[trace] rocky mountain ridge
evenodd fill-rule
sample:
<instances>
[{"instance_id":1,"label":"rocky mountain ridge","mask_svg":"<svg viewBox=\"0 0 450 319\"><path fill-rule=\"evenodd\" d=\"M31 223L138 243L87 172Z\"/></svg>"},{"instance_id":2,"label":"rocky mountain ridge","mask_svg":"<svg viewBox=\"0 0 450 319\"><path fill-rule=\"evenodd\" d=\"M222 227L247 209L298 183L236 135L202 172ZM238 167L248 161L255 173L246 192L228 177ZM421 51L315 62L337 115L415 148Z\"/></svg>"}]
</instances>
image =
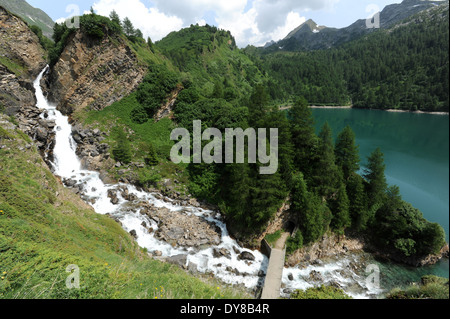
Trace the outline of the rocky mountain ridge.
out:
<instances>
[{"instance_id":1,"label":"rocky mountain ridge","mask_svg":"<svg viewBox=\"0 0 450 319\"><path fill-rule=\"evenodd\" d=\"M322 26L318 26L314 21L309 20L302 24L291 32L282 40L264 48L269 52L281 51L295 51L327 49L335 47L373 32L378 28L368 28L366 24L366 19L360 19L349 26L344 28L333 28ZM439 6L448 5L448 1L418 0L404 0L402 3L389 5L384 8L380 13L379 18L380 23L379 28L383 29L387 29L420 12Z\"/></svg>"}]
</instances>

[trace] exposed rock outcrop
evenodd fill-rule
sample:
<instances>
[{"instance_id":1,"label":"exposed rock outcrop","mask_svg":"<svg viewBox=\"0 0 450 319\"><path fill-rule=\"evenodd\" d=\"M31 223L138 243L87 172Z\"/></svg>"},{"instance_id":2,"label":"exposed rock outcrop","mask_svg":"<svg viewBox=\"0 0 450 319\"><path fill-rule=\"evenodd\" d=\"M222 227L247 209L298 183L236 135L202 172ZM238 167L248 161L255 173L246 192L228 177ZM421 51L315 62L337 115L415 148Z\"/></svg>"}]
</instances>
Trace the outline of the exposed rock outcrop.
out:
<instances>
[{"instance_id":1,"label":"exposed rock outcrop","mask_svg":"<svg viewBox=\"0 0 450 319\"><path fill-rule=\"evenodd\" d=\"M208 222L197 216L179 212L172 212L165 208L157 208L150 205L145 205L141 210L141 214L145 214L151 219L155 221L158 225L158 229L155 233L156 238L167 242L175 246L188 247L197 247L197 248L215 245L219 245L221 235L220 230L216 225ZM220 254L229 255L224 251L220 252Z\"/></svg>"},{"instance_id":2,"label":"exposed rock outcrop","mask_svg":"<svg viewBox=\"0 0 450 319\"><path fill-rule=\"evenodd\" d=\"M355 252L362 252L365 247L365 244L363 240L355 238L348 238L344 236L341 237L334 235L324 235L322 240L298 250L288 257L286 263L290 268L302 262L306 262L312 264L317 264L321 262L320 260L324 258L330 258Z\"/></svg>"},{"instance_id":3,"label":"exposed rock outcrop","mask_svg":"<svg viewBox=\"0 0 450 319\"><path fill-rule=\"evenodd\" d=\"M67 44L58 61L52 69L47 80L47 86L51 88L48 97L50 101L54 102L62 113L67 115L87 107L97 110L101 110L124 97L137 88L147 71L146 67L140 64L135 54L121 37L114 35L106 37L102 40L94 39L79 30L69 36Z\"/></svg>"},{"instance_id":4,"label":"exposed rock outcrop","mask_svg":"<svg viewBox=\"0 0 450 319\"><path fill-rule=\"evenodd\" d=\"M0 104L2 109L7 115L12 116L17 114L22 107L30 107L36 104L36 100L35 97L31 82L27 81L8 70L7 68L0 64Z\"/></svg>"},{"instance_id":5,"label":"exposed rock outcrop","mask_svg":"<svg viewBox=\"0 0 450 319\"><path fill-rule=\"evenodd\" d=\"M46 63L44 58L45 52L41 45L40 45L38 37L32 32L24 21L18 17L10 13L2 7L0 7L0 56L24 68L17 71L25 76L32 78L36 77L45 66Z\"/></svg>"},{"instance_id":6,"label":"exposed rock outcrop","mask_svg":"<svg viewBox=\"0 0 450 319\"><path fill-rule=\"evenodd\" d=\"M55 129L56 125L55 121L47 120L46 111L41 110L34 106L23 106L16 115L19 125L19 129L25 133L33 139L35 144L38 148L42 157L49 167L52 168L53 156L53 151L55 144Z\"/></svg>"},{"instance_id":7,"label":"exposed rock outcrop","mask_svg":"<svg viewBox=\"0 0 450 319\"><path fill-rule=\"evenodd\" d=\"M82 166L87 169L93 171L101 171L109 168L113 166L115 162L111 159L110 152L109 144L103 143L106 137L106 133L99 131L101 130L95 129L83 128L81 125L73 123L72 130L72 135L77 145L76 155L81 159Z\"/></svg>"},{"instance_id":8,"label":"exposed rock outcrop","mask_svg":"<svg viewBox=\"0 0 450 319\"><path fill-rule=\"evenodd\" d=\"M46 65L44 57L45 52L40 44L37 36L32 32L24 21L0 7L0 107L8 116L16 115L22 107L32 107L36 102L32 81Z\"/></svg>"},{"instance_id":9,"label":"exposed rock outcrop","mask_svg":"<svg viewBox=\"0 0 450 319\"><path fill-rule=\"evenodd\" d=\"M175 104L179 94L184 88L183 86L179 85L178 85L174 91L173 91L168 99L168 100L157 112L154 117L154 118L157 122L164 118L168 117L172 119L173 117L173 108Z\"/></svg>"},{"instance_id":10,"label":"exposed rock outcrop","mask_svg":"<svg viewBox=\"0 0 450 319\"><path fill-rule=\"evenodd\" d=\"M370 252L379 259L383 259L390 260L403 264L415 267L420 267L437 264L441 259L449 257L449 245L447 244L436 254L432 254L421 256L410 256L408 257L396 251L390 251L388 250L384 251L371 247L370 248Z\"/></svg>"}]
</instances>

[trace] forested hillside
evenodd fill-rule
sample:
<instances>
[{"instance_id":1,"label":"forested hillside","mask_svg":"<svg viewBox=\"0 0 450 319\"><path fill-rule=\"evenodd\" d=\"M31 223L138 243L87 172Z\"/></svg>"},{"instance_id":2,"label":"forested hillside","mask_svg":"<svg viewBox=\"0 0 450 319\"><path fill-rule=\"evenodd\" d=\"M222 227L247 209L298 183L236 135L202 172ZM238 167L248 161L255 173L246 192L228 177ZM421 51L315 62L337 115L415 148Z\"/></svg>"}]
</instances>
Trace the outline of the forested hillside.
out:
<instances>
[{"instance_id":1,"label":"forested hillside","mask_svg":"<svg viewBox=\"0 0 450 319\"><path fill-rule=\"evenodd\" d=\"M313 105L351 105L362 108L396 109L430 111L448 111L449 105L448 86L449 66L449 20L447 3L420 13L386 30L379 30L362 38L345 44L335 49L292 53L287 52L261 55L261 63L272 77L276 80L287 96L303 96ZM254 53L258 51L249 48L248 51Z\"/></svg>"},{"instance_id":2,"label":"forested hillside","mask_svg":"<svg viewBox=\"0 0 450 319\"><path fill-rule=\"evenodd\" d=\"M438 254L445 243L445 233L440 225L426 221L421 212L401 199L399 187L387 185L384 156L380 149L375 149L369 158L361 159L353 130L347 126L335 139L328 123L316 134L310 105L352 105L363 108L389 108L413 110L448 111L448 6L422 13L388 30L382 30L332 50L294 53L259 54L254 48L238 49L231 33L211 26L194 26L172 33L156 43L144 38L127 17L122 22L114 11L108 19L92 12L81 17L81 29L75 30L56 23L52 43L45 42L50 70L43 82L49 93L62 93L59 108L70 113L82 163L98 160L96 170L114 183L121 182L186 202L194 198L219 209L232 235L250 247L259 246L256 241L284 203L290 204L290 218L300 230L288 242L288 253L320 240L327 233L359 235L393 259L418 266L428 254ZM0 293L7 297L25 297L22 292L31 285L31 297L136 298L144 297L195 298L236 297L232 290L216 291L209 281L203 283L170 266L151 260L114 221L104 216L98 216L58 182L33 149L32 140L19 131L15 118L0 114L1 169L0 178L0 252L5 261L2 270L8 275L0 281ZM263 163L221 164L176 164L170 160L171 132L174 128L185 128L192 132L195 120L202 120L202 128L216 128L223 132L227 128L278 128L278 170L272 175L259 174ZM50 288L60 275L55 268L73 262L92 270L87 282L93 285L74 293ZM85 131L97 131L103 144L99 145ZM292 109L280 113L279 104L289 102ZM75 95L70 108L63 104ZM363 174L358 173L363 164L366 168Z\"/></svg>"},{"instance_id":3,"label":"forested hillside","mask_svg":"<svg viewBox=\"0 0 450 319\"><path fill-rule=\"evenodd\" d=\"M342 77L343 62L329 73L326 65L334 65L332 61L355 55L364 42L349 43L349 48L328 52L322 51L314 56L305 53L252 58L236 47L230 33L208 26L193 26L174 33L153 45L152 50L166 56L170 63L150 63L148 74L135 92L101 111L82 112L76 115L79 120L108 132L114 159L123 163L143 161L146 165L123 177L144 187L163 185L162 180L175 179L183 181L172 189L172 193L191 194L197 198L217 205L227 220L227 225L235 236L250 241L264 230L267 224L286 200L290 198L293 213L301 230L291 244L294 249L317 240L329 230L341 234L350 229L364 233L373 240L374 245L391 249L393 253L408 258L419 258L429 253L437 253L445 241L441 226L427 222L418 211L404 203L397 188L388 187L384 173L383 154L377 149L369 160L367 175L361 176L356 173L361 165L351 128L344 129L335 143L329 126L324 126L320 134L316 135L307 99L298 96L302 91L289 91L295 99L288 116L274 107L279 87L288 90L281 75L293 78L301 65L310 72L310 79L317 89L316 94L331 98L338 95L334 103L343 103L347 100L345 81ZM201 120L203 128L212 127L222 130L229 128L279 128L279 170L273 175L259 175L260 164L252 164L247 161L243 164L173 164L169 158L171 145L170 132L173 127L183 127L192 132L193 120ZM158 108L164 105L173 91L178 93L169 117L158 122L153 119ZM418 224L405 226L402 220L413 215ZM285 72L274 73L273 66L284 61ZM316 102L309 91L303 91L311 104ZM116 175L122 168L111 167L109 171ZM394 232L386 225L398 225L398 231ZM301 88L302 84L291 79L291 84ZM321 80L330 87L320 88ZM298 59L306 59L306 63L298 64ZM263 71L266 66L271 66L272 70ZM395 218L386 224L385 218ZM382 243L375 238L385 238Z\"/></svg>"}]
</instances>

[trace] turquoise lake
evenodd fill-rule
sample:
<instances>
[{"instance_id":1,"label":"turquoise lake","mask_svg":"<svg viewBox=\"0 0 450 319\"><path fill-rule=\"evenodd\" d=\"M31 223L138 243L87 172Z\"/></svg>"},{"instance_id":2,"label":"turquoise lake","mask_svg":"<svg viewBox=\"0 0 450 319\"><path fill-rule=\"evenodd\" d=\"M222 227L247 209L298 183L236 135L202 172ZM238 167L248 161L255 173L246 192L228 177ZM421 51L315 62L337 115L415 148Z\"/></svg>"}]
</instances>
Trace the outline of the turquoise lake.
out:
<instances>
[{"instance_id":1,"label":"turquoise lake","mask_svg":"<svg viewBox=\"0 0 450 319\"><path fill-rule=\"evenodd\" d=\"M387 182L391 185L399 185L403 199L422 211L424 217L430 221L438 223L445 229L447 242L449 238L449 115L443 115L388 112L377 110L348 109L312 109L318 133L326 120L331 127L335 138L344 127L350 125L356 135L356 142L359 146L362 170L367 162L367 157L379 146L385 157ZM449 268L448 259L437 265L416 271L413 273L431 272L448 277Z\"/></svg>"}]
</instances>

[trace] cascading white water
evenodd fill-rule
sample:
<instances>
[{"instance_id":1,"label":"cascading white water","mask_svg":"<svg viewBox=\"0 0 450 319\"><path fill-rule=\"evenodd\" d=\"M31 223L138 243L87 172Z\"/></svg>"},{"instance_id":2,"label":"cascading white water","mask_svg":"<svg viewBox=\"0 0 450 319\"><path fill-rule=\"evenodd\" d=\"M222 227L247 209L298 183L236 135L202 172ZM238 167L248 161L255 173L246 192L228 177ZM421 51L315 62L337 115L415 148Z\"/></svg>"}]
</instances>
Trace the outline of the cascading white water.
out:
<instances>
[{"instance_id":1,"label":"cascading white water","mask_svg":"<svg viewBox=\"0 0 450 319\"><path fill-rule=\"evenodd\" d=\"M82 169L80 161L76 154L76 143L72 137L72 130L67 117L63 115L52 105L48 103L41 89L40 82L48 67L46 67L40 74L34 83L38 108L47 110L49 119L56 121L56 141L54 151L54 173L64 179L70 179L75 181L83 187L83 195L90 200L88 202L98 214L109 214L120 221L126 231L136 230L137 241L140 246L149 250L162 252L162 256L169 257L181 254L187 255L187 263L195 263L199 271L204 273L208 272L225 282L231 284L243 284L248 288L254 288L261 284L261 279L258 275L261 270L266 272L268 265L268 258L258 251L252 251L239 246L237 242L230 237L225 224L217 213L203 209L189 206L183 207L157 199L154 195L140 190L133 186L124 184L114 185L105 185L100 178L99 173ZM144 222L156 231L158 227L155 221L130 208L127 201L118 195L120 202L116 205L112 204L108 195L109 190L117 189L118 186L127 189L130 194L136 195L139 200L147 201L157 207L164 207L175 213L182 211L202 218L217 225L221 230L221 240L220 245L201 250L193 248L175 248L163 241L156 239L153 233L149 233L147 228L141 225ZM292 268L285 268L283 274L283 287L291 289L304 289L312 286L308 281L309 273L313 270L320 272L326 282L334 281L344 288L358 285L362 288L358 292L350 291L345 291L355 298L368 298L369 294L380 293L376 291L370 291L364 288L364 278L360 278L355 274L350 278L344 278L339 271L347 269L349 259L344 259L324 266L310 266L306 269ZM250 263L243 260L238 260L238 254L234 251L233 247L241 251L251 252L255 257L255 261ZM213 248L226 248L230 253L232 258L213 258ZM239 270L241 276L229 271L229 267ZM288 278L291 273L293 280Z\"/></svg>"}]
</instances>

